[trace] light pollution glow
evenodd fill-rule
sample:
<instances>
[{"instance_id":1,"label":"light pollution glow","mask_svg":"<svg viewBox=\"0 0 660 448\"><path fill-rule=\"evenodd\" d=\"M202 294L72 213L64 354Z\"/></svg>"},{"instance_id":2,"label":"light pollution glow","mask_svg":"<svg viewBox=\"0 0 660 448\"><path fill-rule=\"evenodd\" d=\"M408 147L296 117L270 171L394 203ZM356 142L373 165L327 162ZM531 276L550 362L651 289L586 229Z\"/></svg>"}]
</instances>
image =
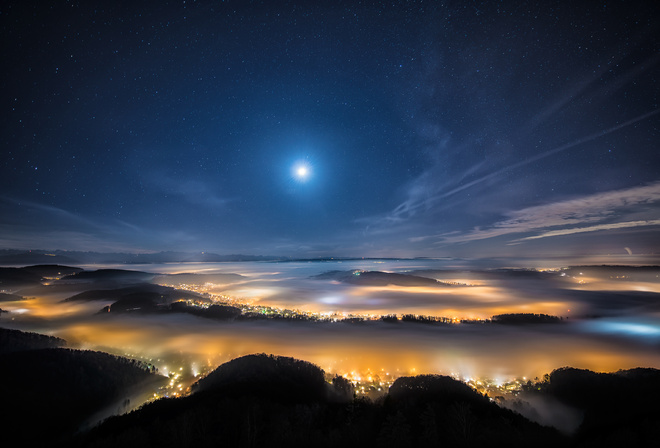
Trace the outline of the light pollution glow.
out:
<instances>
[{"instance_id":1,"label":"light pollution glow","mask_svg":"<svg viewBox=\"0 0 660 448\"><path fill-rule=\"evenodd\" d=\"M472 271L449 269L434 271L442 281L459 283L464 286L362 286L309 277L331 270L369 269L390 272L407 272L435 267L432 262L394 262L378 263L365 261L324 263L247 263L204 265L204 273L239 273L246 278L240 282L226 285L196 285L195 289L254 304L302 310L306 312L360 315L404 314L409 313L457 318L485 318L502 313L543 313L569 318L562 324L515 326L491 324L428 325L405 323L368 322L363 324L274 321L220 321L183 314L146 315L96 314L108 301L60 302L75 292L60 292L20 302L4 302L2 308L10 312L2 317L1 326L54 335L68 340L73 347L98 349L150 359L162 370L171 365L214 367L233 358L250 353L269 353L293 357L315 363L330 373L365 372L388 372L394 377L412 373L454 374L463 377L500 378L540 377L558 367L570 366L598 371L613 371L640 366L660 368L660 314L658 308L639 309L637 302L599 320L578 319L582 315L604 312L591 298L583 301L581 293L635 291L640 288L648 294L660 292L660 281L651 276L639 282L590 276L563 276L556 272L545 275L519 278L505 271ZM201 271L196 266L150 265L141 269L161 273ZM646 332L624 331L642 325Z\"/></svg>"}]
</instances>

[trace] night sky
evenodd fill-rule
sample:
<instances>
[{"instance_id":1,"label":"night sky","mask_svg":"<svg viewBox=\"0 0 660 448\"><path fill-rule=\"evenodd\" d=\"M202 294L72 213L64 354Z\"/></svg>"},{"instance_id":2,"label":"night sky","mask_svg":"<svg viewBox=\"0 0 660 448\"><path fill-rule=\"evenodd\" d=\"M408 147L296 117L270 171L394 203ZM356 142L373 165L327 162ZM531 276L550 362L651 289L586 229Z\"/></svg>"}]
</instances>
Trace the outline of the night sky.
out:
<instances>
[{"instance_id":1,"label":"night sky","mask_svg":"<svg viewBox=\"0 0 660 448\"><path fill-rule=\"evenodd\" d=\"M138 252L172 250L306 256L541 256L592 254L646 254L660 251L660 105L660 22L654 2L327 2L173 2L58 1L5 1L0 7L0 46L4 69L1 81L0 248Z\"/></svg>"}]
</instances>

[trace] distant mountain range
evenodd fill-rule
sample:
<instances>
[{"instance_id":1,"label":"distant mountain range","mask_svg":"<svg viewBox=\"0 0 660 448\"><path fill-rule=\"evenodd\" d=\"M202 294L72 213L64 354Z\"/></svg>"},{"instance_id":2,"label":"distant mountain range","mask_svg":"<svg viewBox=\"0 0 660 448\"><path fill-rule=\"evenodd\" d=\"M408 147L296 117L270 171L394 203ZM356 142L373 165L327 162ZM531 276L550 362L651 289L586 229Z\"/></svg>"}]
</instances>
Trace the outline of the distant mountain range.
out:
<instances>
[{"instance_id":1,"label":"distant mountain range","mask_svg":"<svg viewBox=\"0 0 660 448\"><path fill-rule=\"evenodd\" d=\"M164 263L197 262L228 262L251 261L290 261L290 257L236 254L222 255L206 252L175 252L169 251L163 252L134 254L130 253L107 253L58 250L54 251L38 250L0 250L0 265L11 266L41 264L66 264L70 265L85 264L141 264Z\"/></svg>"},{"instance_id":2,"label":"distant mountain range","mask_svg":"<svg viewBox=\"0 0 660 448\"><path fill-rule=\"evenodd\" d=\"M0 253L0 266L22 266L44 264L52 265L57 264L73 265L90 264L144 264L202 262L233 262L268 261L286 262L301 261L340 261L370 259L385 260L389 259L397 260L402 258L386 258L380 257L376 258L354 257L326 257L306 258L272 255L220 254L208 252L184 252L166 251L150 253L110 253L57 250L53 251L43 250L24 250L2 249Z\"/></svg>"}]
</instances>

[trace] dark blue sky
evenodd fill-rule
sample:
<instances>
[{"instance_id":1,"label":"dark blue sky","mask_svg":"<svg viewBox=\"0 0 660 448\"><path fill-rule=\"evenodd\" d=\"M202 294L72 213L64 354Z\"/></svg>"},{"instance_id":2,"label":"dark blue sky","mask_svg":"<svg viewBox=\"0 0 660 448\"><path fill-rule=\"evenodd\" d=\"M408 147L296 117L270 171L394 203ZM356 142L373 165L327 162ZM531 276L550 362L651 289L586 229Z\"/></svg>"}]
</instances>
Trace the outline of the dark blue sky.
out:
<instances>
[{"instance_id":1,"label":"dark blue sky","mask_svg":"<svg viewBox=\"0 0 660 448\"><path fill-rule=\"evenodd\" d=\"M660 22L651 2L554 2L383 2L330 2L324 7L307 2L186 2L2 2L0 24L3 65L1 131L0 248L136 251L183 250L307 256L502 256L531 254L648 253L660 251L659 48ZM293 169L300 162L310 169L307 179L297 179Z\"/></svg>"}]
</instances>

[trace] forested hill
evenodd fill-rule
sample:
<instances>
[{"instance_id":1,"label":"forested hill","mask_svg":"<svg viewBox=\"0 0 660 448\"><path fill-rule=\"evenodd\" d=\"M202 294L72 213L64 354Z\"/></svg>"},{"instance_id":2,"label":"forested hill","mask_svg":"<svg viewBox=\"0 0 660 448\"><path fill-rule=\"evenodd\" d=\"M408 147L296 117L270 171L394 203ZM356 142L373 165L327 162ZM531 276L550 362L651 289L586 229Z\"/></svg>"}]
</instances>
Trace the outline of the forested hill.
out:
<instances>
[{"instance_id":1,"label":"forested hill","mask_svg":"<svg viewBox=\"0 0 660 448\"><path fill-rule=\"evenodd\" d=\"M66 341L59 338L35 333L9 329L0 328L0 355L13 352L38 349L62 347L66 346Z\"/></svg>"},{"instance_id":2,"label":"forested hill","mask_svg":"<svg viewBox=\"0 0 660 448\"><path fill-rule=\"evenodd\" d=\"M269 355L251 355L225 363L198 383L195 394L184 398L159 400L127 415L111 418L96 429L76 440L74 446L121 447L206 446L253 447L261 446L312 447L422 447L429 446L462 447L466 446L493 447L552 447L565 446L567 439L555 430L538 425L511 411L503 409L462 383L448 377L434 376L403 378L394 383L391 394L381 401L373 402L363 398L352 398L347 381L337 376L331 384L324 382L322 369L303 361Z\"/></svg>"},{"instance_id":3,"label":"forested hill","mask_svg":"<svg viewBox=\"0 0 660 448\"><path fill-rule=\"evenodd\" d=\"M375 401L354 395L352 383L338 376L327 383L324 371L311 363L291 358L262 354L245 356L223 364L193 386L193 395L182 398L158 400L128 414L110 418L89 432L78 433L82 423L111 404L120 403L136 389L166 379L153 373L154 367L141 362L98 352L53 348L39 348L44 344L63 344L61 339L0 329L0 338L14 350L0 354L0 381L3 386L3 438L18 441L16 446L123 447L229 446L234 447L276 446L297 447L502 447L586 447L651 446L659 440L660 416L660 371L653 369L635 369L608 374L569 368L557 369L537 383L528 383L517 399L563 403L578 412L574 433L568 435L533 422L511 410L500 407L492 400L453 378L437 375L425 375L398 378L385 396Z\"/></svg>"},{"instance_id":4,"label":"forested hill","mask_svg":"<svg viewBox=\"0 0 660 448\"><path fill-rule=\"evenodd\" d=\"M100 352L75 350L60 348L37 348L44 345L62 345L65 341L51 337L0 329L0 337L3 342L4 352L0 357L0 382L3 386L2 404L3 408L2 435L3 439L17 441L17 446L52 446L69 439L79 429L81 424L93 414L114 402L120 401L134 392L136 388L164 378L154 374L154 368L141 362Z\"/></svg>"}]
</instances>

